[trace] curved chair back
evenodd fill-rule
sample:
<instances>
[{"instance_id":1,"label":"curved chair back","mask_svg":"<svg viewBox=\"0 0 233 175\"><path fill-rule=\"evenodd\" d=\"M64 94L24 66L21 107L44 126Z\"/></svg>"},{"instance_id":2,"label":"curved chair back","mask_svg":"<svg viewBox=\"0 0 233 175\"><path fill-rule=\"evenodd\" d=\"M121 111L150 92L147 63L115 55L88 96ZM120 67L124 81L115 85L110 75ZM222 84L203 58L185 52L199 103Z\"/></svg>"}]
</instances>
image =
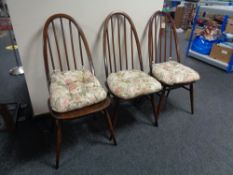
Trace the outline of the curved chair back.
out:
<instances>
[{"instance_id":1,"label":"curved chair back","mask_svg":"<svg viewBox=\"0 0 233 175\"><path fill-rule=\"evenodd\" d=\"M150 68L152 65L152 63L159 63L167 61L167 60L172 58L172 59L177 61L180 62L180 52L177 34L176 32L176 28L173 20L169 14L164 12L158 11L151 16L151 17L149 21L148 38L148 47L150 63Z\"/></svg>"},{"instance_id":2,"label":"curved chair back","mask_svg":"<svg viewBox=\"0 0 233 175\"><path fill-rule=\"evenodd\" d=\"M122 12L114 12L106 17L104 24L103 41L103 48L104 58L106 77L107 77L109 73L116 72L121 70L138 69L143 70L143 66L141 50L139 41L136 29L130 17L126 13Z\"/></svg>"},{"instance_id":3,"label":"curved chair back","mask_svg":"<svg viewBox=\"0 0 233 175\"><path fill-rule=\"evenodd\" d=\"M71 16L64 14L55 14L48 18L44 26L43 35L43 45L44 63L47 79L49 83L50 79L50 72L57 70L64 71L84 69L84 68L90 70L94 75L94 69L91 55L87 40L84 33L79 25Z\"/></svg>"}]
</instances>

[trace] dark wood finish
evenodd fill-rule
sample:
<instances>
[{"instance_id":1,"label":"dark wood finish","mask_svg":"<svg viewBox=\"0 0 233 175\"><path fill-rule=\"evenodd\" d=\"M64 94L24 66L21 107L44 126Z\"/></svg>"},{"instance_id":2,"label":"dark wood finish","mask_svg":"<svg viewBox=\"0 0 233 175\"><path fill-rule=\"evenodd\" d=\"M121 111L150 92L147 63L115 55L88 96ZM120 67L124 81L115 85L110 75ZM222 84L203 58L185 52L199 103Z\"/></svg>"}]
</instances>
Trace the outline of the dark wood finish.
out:
<instances>
[{"instance_id":1,"label":"dark wood finish","mask_svg":"<svg viewBox=\"0 0 233 175\"><path fill-rule=\"evenodd\" d=\"M159 118L158 114L159 114L157 110L156 112L156 108L154 100L154 96L152 93L150 100L151 98L151 102L154 115L155 122L154 123L155 126L158 126L158 116Z\"/></svg>"},{"instance_id":2,"label":"dark wood finish","mask_svg":"<svg viewBox=\"0 0 233 175\"><path fill-rule=\"evenodd\" d=\"M7 131L11 131L11 132L15 130L15 124L11 115L8 110L6 105L4 104L0 104L0 115L2 116L5 123L6 129ZM4 130L0 130L1 131L2 131Z\"/></svg>"},{"instance_id":3,"label":"dark wood finish","mask_svg":"<svg viewBox=\"0 0 233 175\"><path fill-rule=\"evenodd\" d=\"M160 114L161 109L164 101L164 97L166 92L166 90L164 86L160 94L158 95L160 95L159 102L157 108L157 115L159 116ZM158 117L156 121L155 126L158 126L158 121L159 117Z\"/></svg>"},{"instance_id":4,"label":"dark wood finish","mask_svg":"<svg viewBox=\"0 0 233 175\"><path fill-rule=\"evenodd\" d=\"M152 76L152 66L154 63L158 63L165 62L172 58L172 59L178 61L176 62L180 62L180 50L175 24L169 13L158 11L151 16L151 17L149 21L148 38L149 64L150 62L150 73ZM162 102L164 97L162 97L165 93L167 98L171 90L182 87L190 92L191 111L192 115L194 111L193 105L194 107L193 92L193 85L194 81L189 83L181 84L176 84L172 86L162 83L164 92L161 95L159 105L161 107L163 102ZM158 108L158 114L159 112L160 108L159 110ZM164 43L163 47L162 43ZM172 49L175 48L174 50Z\"/></svg>"},{"instance_id":5,"label":"dark wood finish","mask_svg":"<svg viewBox=\"0 0 233 175\"><path fill-rule=\"evenodd\" d=\"M66 14L55 14L48 18L44 26L43 35L43 45L44 63L48 86L50 85L50 73L56 70L64 71L69 70L74 70L89 69L94 75L94 68L92 58L88 44L87 40L84 33L78 23L70 16ZM113 138L113 142L116 146L116 140L114 134L111 120L107 111L107 109L111 102L109 98L107 98L99 103L76 110L62 113L58 113L52 110L50 104L50 100L48 100L48 105L50 110L51 116L55 119L56 125L56 168L58 168L59 164L61 145L61 138L62 132L61 125L62 121L67 120L77 119L94 113L101 112L107 117L107 121L108 127Z\"/></svg>"},{"instance_id":6,"label":"dark wood finish","mask_svg":"<svg viewBox=\"0 0 233 175\"><path fill-rule=\"evenodd\" d=\"M113 108L113 113L112 118L113 122L113 126L115 129L117 122L117 114L119 106L120 100L119 98L115 97L114 96L114 100L115 104L114 103L115 106ZM112 137L111 135L109 139L110 139L111 141Z\"/></svg>"},{"instance_id":7,"label":"dark wood finish","mask_svg":"<svg viewBox=\"0 0 233 175\"><path fill-rule=\"evenodd\" d=\"M192 115L194 112L194 100L193 87L193 83L191 83L190 86L190 97L191 111Z\"/></svg>"},{"instance_id":8,"label":"dark wood finish","mask_svg":"<svg viewBox=\"0 0 233 175\"><path fill-rule=\"evenodd\" d=\"M55 122L56 126L56 169L60 168L59 167L60 154L61 148L62 133L61 128L61 121L63 120L57 120L56 118Z\"/></svg>"},{"instance_id":9,"label":"dark wood finish","mask_svg":"<svg viewBox=\"0 0 233 175\"><path fill-rule=\"evenodd\" d=\"M113 127L110 116L107 110L104 110L104 113L106 117L108 126L109 128L110 133L111 135L109 136L113 139L114 145L118 145L117 144L114 132Z\"/></svg>"},{"instance_id":10,"label":"dark wood finish","mask_svg":"<svg viewBox=\"0 0 233 175\"><path fill-rule=\"evenodd\" d=\"M104 110L109 106L111 102L110 98L106 98L105 100L93 105L85 107L81 109L67 112L63 113L58 113L54 111L53 112L50 105L50 101L48 99L48 103L50 110L50 111L52 115L55 119L68 120L70 120L80 118L87 115L98 112Z\"/></svg>"},{"instance_id":11,"label":"dark wood finish","mask_svg":"<svg viewBox=\"0 0 233 175\"><path fill-rule=\"evenodd\" d=\"M114 101L115 99L115 104L113 114L113 118L112 116L113 120L113 127L116 127L117 121L117 114L119 106L120 100L120 98L119 100L116 96L115 98Z\"/></svg>"},{"instance_id":12,"label":"dark wood finish","mask_svg":"<svg viewBox=\"0 0 233 175\"><path fill-rule=\"evenodd\" d=\"M129 15L123 12L113 12L107 16L104 22L103 37L103 48L106 79L110 73L117 72L123 70L139 69L139 70L143 71L143 63L141 49L137 32L134 24L132 20ZM125 100L115 96L109 89L110 95L114 96L115 104L113 111L113 127L115 127L117 122L117 112L120 101L124 101ZM158 117L156 112L155 105L153 99L151 100L154 113L155 123ZM146 95L151 95L150 93ZM107 82L106 85L107 87Z\"/></svg>"}]
</instances>

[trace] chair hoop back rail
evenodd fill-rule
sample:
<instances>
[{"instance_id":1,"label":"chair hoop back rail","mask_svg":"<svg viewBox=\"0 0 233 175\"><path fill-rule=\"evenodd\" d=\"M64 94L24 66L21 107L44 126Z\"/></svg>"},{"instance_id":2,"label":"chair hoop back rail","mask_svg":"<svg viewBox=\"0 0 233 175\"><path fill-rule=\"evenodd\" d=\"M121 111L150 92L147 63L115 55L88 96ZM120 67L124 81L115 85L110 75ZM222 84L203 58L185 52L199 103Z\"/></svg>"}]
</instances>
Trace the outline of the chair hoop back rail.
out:
<instances>
[{"instance_id":1,"label":"chair hoop back rail","mask_svg":"<svg viewBox=\"0 0 233 175\"><path fill-rule=\"evenodd\" d=\"M159 11L158 11L153 14L149 20L148 39L148 47L149 55L150 67L150 71L152 71L152 66L151 68L152 63L158 63L165 62L170 58L176 59L176 61L180 62L180 50L175 24L173 20L169 14L165 12ZM175 47L175 50L172 49Z\"/></svg>"},{"instance_id":2,"label":"chair hoop back rail","mask_svg":"<svg viewBox=\"0 0 233 175\"><path fill-rule=\"evenodd\" d=\"M83 68L85 63L84 60L85 52L88 59L89 69L94 75L94 68L92 58L86 37L82 29L76 21L70 16L66 14L55 14L48 18L44 26L43 35L43 48L45 68L47 79L49 81L51 70L60 70L62 71L74 69ZM68 24L68 27L65 28L65 24ZM55 44L54 48L51 44ZM76 50L80 50L79 54ZM57 55L58 60L55 59ZM69 43L71 45L68 45L68 41ZM52 40L53 37L53 42Z\"/></svg>"},{"instance_id":3,"label":"chair hoop back rail","mask_svg":"<svg viewBox=\"0 0 233 175\"><path fill-rule=\"evenodd\" d=\"M142 53L141 52L140 45L138 37L135 26L132 21L128 14L127 14L123 12L114 12L110 14L109 14L105 20L104 25L103 33L104 37L103 44L104 62L105 66L106 77L108 77L109 73L115 72L126 69L127 70L131 68L132 69L136 68L135 56L135 48L140 67L139 68L143 71ZM130 53L127 52L130 51Z\"/></svg>"}]
</instances>

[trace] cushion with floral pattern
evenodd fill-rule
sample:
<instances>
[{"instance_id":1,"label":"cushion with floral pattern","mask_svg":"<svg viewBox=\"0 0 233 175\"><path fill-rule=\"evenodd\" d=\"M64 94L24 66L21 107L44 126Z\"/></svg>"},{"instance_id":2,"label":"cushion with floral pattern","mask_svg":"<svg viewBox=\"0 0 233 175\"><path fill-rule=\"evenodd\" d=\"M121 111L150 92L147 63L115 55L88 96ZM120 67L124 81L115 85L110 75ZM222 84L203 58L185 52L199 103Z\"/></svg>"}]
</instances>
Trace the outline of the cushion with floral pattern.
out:
<instances>
[{"instance_id":1,"label":"cushion with floral pattern","mask_svg":"<svg viewBox=\"0 0 233 175\"><path fill-rule=\"evenodd\" d=\"M155 79L147 74L139 70L124 70L126 71L121 71L114 73L112 73L108 76L107 81L108 86L112 93L118 97L122 98L123 99L130 99L138 96L152 93L160 91L162 87L160 83Z\"/></svg>"},{"instance_id":2,"label":"cushion with floral pattern","mask_svg":"<svg viewBox=\"0 0 233 175\"><path fill-rule=\"evenodd\" d=\"M60 112L66 112L70 111L95 104L106 99L107 94L97 79L91 72L86 70L79 71L75 70L77 71L67 71L63 72L59 71L55 71L51 74L50 93L50 103L53 111Z\"/></svg>"},{"instance_id":3,"label":"cushion with floral pattern","mask_svg":"<svg viewBox=\"0 0 233 175\"><path fill-rule=\"evenodd\" d=\"M194 70L182 64L175 61L168 61L168 62L153 64L152 67L152 72L153 76L161 82L166 84L168 85L172 85L186 83L192 82L196 81L200 79L200 75Z\"/></svg>"}]
</instances>

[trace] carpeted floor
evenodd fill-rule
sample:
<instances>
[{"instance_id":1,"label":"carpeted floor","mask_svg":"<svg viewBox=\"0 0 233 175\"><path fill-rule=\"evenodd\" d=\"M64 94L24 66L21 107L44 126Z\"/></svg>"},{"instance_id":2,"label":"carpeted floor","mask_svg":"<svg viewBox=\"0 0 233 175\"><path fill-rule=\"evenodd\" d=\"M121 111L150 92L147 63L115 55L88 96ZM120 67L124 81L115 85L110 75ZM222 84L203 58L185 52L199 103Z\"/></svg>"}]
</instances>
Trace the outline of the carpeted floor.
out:
<instances>
[{"instance_id":1,"label":"carpeted floor","mask_svg":"<svg viewBox=\"0 0 233 175\"><path fill-rule=\"evenodd\" d=\"M232 113L233 107L233 75L191 58L186 58L182 62L195 69L201 74L201 80L195 86L195 114L191 116L190 111L189 96L188 92L182 89L174 91L169 96L166 107L161 112L158 129L152 125L152 111L150 103L145 98L136 104L122 104L119 113L119 121L116 131L118 146L113 146L106 137L106 133L105 120L100 116L91 117L86 119L70 122L65 122L63 126L63 139L60 166L59 170L54 169L55 158L54 141L54 133L49 119L45 118L36 119L31 121L19 122L16 134L4 133L0 133L0 174L7 175L62 174L97 175L101 175L105 174L110 175L184 175L232 175L233 171L233 117ZM186 43L181 39L182 45L186 47Z\"/></svg>"}]
</instances>

